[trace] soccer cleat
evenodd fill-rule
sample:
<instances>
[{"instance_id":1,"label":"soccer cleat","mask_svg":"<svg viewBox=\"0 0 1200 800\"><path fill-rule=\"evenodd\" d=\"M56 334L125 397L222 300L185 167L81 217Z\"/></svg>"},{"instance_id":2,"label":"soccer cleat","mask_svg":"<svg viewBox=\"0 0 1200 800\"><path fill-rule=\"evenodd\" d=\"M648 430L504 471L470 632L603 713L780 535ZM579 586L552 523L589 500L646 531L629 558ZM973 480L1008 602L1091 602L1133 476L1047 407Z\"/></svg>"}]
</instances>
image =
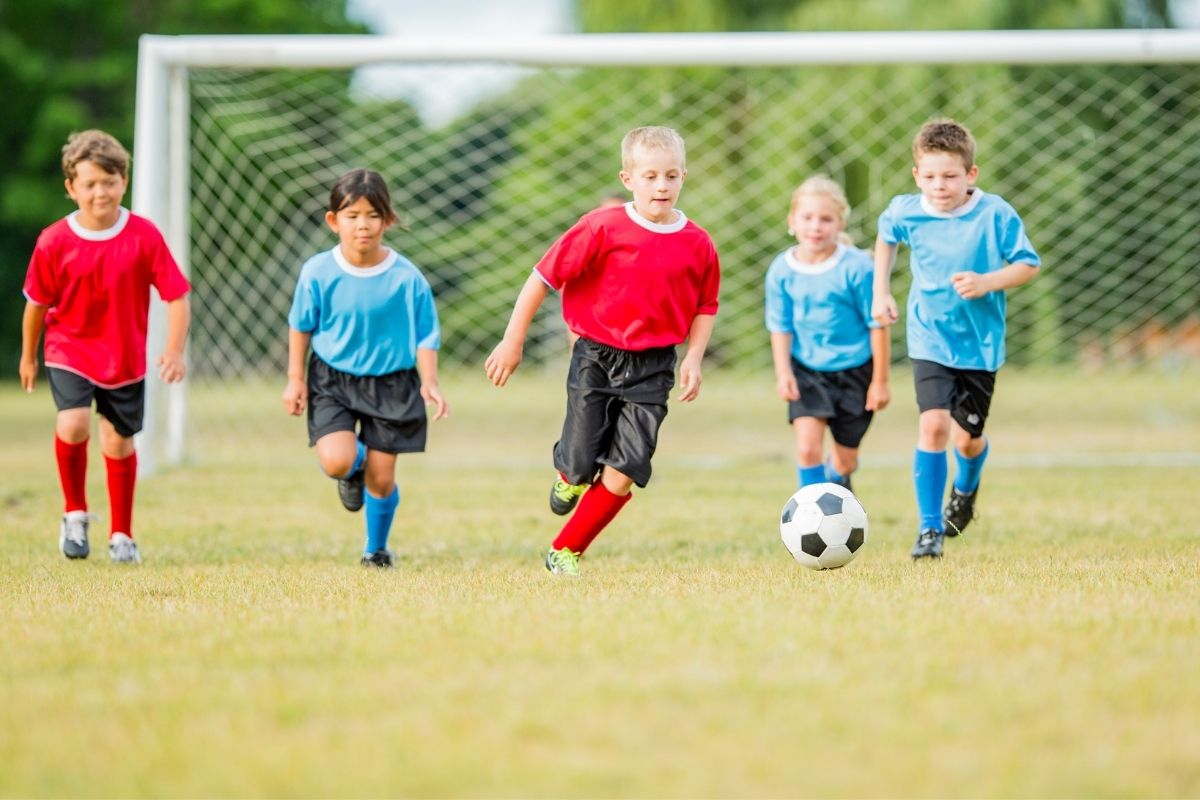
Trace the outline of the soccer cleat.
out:
<instances>
[{"instance_id":1,"label":"soccer cleat","mask_svg":"<svg viewBox=\"0 0 1200 800\"><path fill-rule=\"evenodd\" d=\"M118 532L112 534L109 539L109 552L110 560L116 564L141 564L141 559L137 543L128 535L124 533Z\"/></svg>"},{"instance_id":2,"label":"soccer cleat","mask_svg":"<svg viewBox=\"0 0 1200 800\"><path fill-rule=\"evenodd\" d=\"M946 536L955 537L962 533L974 517L974 506L978 493L978 487L972 493L963 493L952 486L951 493L943 514Z\"/></svg>"},{"instance_id":3,"label":"soccer cleat","mask_svg":"<svg viewBox=\"0 0 1200 800\"><path fill-rule=\"evenodd\" d=\"M911 553L914 560L926 557L941 558L943 554L943 542L944 532L937 529L930 528L922 530L919 534Z\"/></svg>"},{"instance_id":4,"label":"soccer cleat","mask_svg":"<svg viewBox=\"0 0 1200 800\"><path fill-rule=\"evenodd\" d=\"M364 506L365 479L364 472L361 468L348 476L337 480L339 498L346 511L357 512Z\"/></svg>"},{"instance_id":5,"label":"soccer cleat","mask_svg":"<svg viewBox=\"0 0 1200 800\"><path fill-rule=\"evenodd\" d=\"M383 549L368 554L364 554L360 562L363 567L373 567L383 569L389 569L393 567L393 554L388 549Z\"/></svg>"},{"instance_id":6,"label":"soccer cleat","mask_svg":"<svg viewBox=\"0 0 1200 800\"><path fill-rule=\"evenodd\" d=\"M559 575L579 576L578 562L580 555L567 548L558 549L550 548L547 552L545 559L545 567L548 572Z\"/></svg>"},{"instance_id":7,"label":"soccer cleat","mask_svg":"<svg viewBox=\"0 0 1200 800\"><path fill-rule=\"evenodd\" d=\"M569 483L560 476L555 481L551 489L549 501L551 511L560 516L568 514L576 505L580 497L587 488L587 484L574 485Z\"/></svg>"},{"instance_id":8,"label":"soccer cleat","mask_svg":"<svg viewBox=\"0 0 1200 800\"><path fill-rule=\"evenodd\" d=\"M60 550L67 559L86 559L91 551L88 540L88 530L91 516L85 511L72 511L63 515L60 525Z\"/></svg>"}]
</instances>

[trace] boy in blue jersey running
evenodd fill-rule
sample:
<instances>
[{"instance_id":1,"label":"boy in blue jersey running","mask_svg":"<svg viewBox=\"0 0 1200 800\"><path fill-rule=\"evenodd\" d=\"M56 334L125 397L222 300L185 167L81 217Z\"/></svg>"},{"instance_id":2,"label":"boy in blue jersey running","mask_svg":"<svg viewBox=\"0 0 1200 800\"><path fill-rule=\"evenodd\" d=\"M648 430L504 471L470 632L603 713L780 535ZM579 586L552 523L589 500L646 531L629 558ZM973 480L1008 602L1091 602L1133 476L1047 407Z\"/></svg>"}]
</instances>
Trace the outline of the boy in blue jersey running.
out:
<instances>
[{"instance_id":1,"label":"boy in blue jersey running","mask_svg":"<svg viewBox=\"0 0 1200 800\"><path fill-rule=\"evenodd\" d=\"M853 247L844 230L850 207L841 186L823 175L806 179L793 193L788 222L798 244L777 255L767 271L765 317L770 337L778 395L788 403L788 419L795 433L799 486L829 481L851 489L850 474L858 467L858 448L875 412L889 403L890 344L887 330L871 318L873 260L867 252ZM823 461L824 434L827 426L833 438L829 458Z\"/></svg>"},{"instance_id":2,"label":"boy in blue jersey running","mask_svg":"<svg viewBox=\"0 0 1200 800\"><path fill-rule=\"evenodd\" d=\"M875 256L873 317L884 326L897 322L898 308L890 290L890 276L899 242L911 248L912 283L908 296L906 330L919 411L919 434L913 469L920 524L912 558L942 557L944 535L957 536L973 518L982 470L990 448L983 432L994 390L996 372L1005 361L1005 291L1034 279L1041 263L1016 212L1005 200L976 188L975 142L968 129L954 121L943 119L926 123L913 141L914 177L920 193L896 196L879 219ZM945 447L952 439L958 468L948 503L942 508L948 473Z\"/></svg>"},{"instance_id":3,"label":"boy in blue jersey running","mask_svg":"<svg viewBox=\"0 0 1200 800\"><path fill-rule=\"evenodd\" d=\"M436 406L434 420L446 417L450 410L438 387L437 351L440 345L440 329L430 285L415 265L382 243L383 233L397 220L385 182L377 172L357 168L341 177L332 189L325 221L340 240L337 247L310 258L302 267L289 316L289 368L283 403L288 413L299 416L307 408L309 440L325 473L337 479L340 499L346 510L357 511L365 505L366 541L361 562L364 566L387 568L394 564L387 542L400 495L395 482L396 454L425 450L427 421L425 403Z\"/></svg>"}]
</instances>

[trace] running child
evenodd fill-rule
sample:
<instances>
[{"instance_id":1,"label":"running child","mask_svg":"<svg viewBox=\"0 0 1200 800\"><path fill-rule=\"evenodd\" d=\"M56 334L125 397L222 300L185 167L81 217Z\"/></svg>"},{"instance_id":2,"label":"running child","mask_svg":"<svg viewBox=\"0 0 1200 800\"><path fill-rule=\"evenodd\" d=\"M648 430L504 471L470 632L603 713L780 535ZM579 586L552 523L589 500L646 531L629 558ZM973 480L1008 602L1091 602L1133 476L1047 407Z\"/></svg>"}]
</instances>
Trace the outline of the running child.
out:
<instances>
[{"instance_id":1,"label":"running child","mask_svg":"<svg viewBox=\"0 0 1200 800\"><path fill-rule=\"evenodd\" d=\"M92 406L96 408L110 504L109 556L115 564L137 564L142 559L133 534L132 516L138 463L133 438L143 427L145 389L147 324L151 286L167 304L167 342L156 362L161 380L176 383L185 377L184 347L190 316L187 294L190 288L154 223L121 206L128 183L129 154L114 137L96 129L73 134L61 151L66 191L79 209L41 231L26 276L19 374L24 391L33 392L38 374L37 343L44 333L44 365L56 408L55 453L64 502L59 539L60 551L69 559L86 559L90 553L89 532L91 518L85 489Z\"/></svg>"},{"instance_id":2,"label":"running child","mask_svg":"<svg viewBox=\"0 0 1200 800\"><path fill-rule=\"evenodd\" d=\"M325 474L337 479L339 499L349 512L365 508L366 537L361 565L382 568L393 567L393 555L387 546L400 495L395 479L396 454L425 451L427 428L426 403L435 406L435 421L449 415L449 407L438 386L439 323L430 285L416 266L402 255L383 244L383 235L397 220L385 182L378 172L357 168L343 175L332 188L325 220L340 244L311 258L302 266L289 315L289 354L288 381L282 397L286 412L298 416L306 410L309 441Z\"/></svg>"},{"instance_id":3,"label":"running child","mask_svg":"<svg viewBox=\"0 0 1200 800\"><path fill-rule=\"evenodd\" d=\"M875 412L886 407L889 401L890 345L888 331L871 318L873 260L870 254L853 246L844 231L850 208L842 187L824 175L805 180L793 193L787 223L798 244L777 255L768 269L766 281L766 326L769 332L778 394L788 405L788 419L794 428L799 486L829 481L851 489L851 475L858 466L858 448ZM826 427L831 433L830 457L822 457Z\"/></svg>"},{"instance_id":4,"label":"running child","mask_svg":"<svg viewBox=\"0 0 1200 800\"><path fill-rule=\"evenodd\" d=\"M646 487L651 475L651 460L675 380L676 344L688 343L679 367L680 401L689 402L697 398L702 380L701 365L717 312L720 274L717 252L707 233L675 208L686 174L684 141L673 129L655 126L633 129L622 139L620 180L633 196L631 203L589 211L556 242L540 260L520 292L504 336L486 360L486 374L496 387L504 386L521 361L525 337L533 317L550 290L561 292L563 315L570 331L580 337L573 347L567 382L567 409L560 438L552 452L558 474L550 493L550 509L559 516L574 512L548 550L544 567L553 574L578 575L578 558L630 500L632 486Z\"/></svg>"},{"instance_id":5,"label":"running child","mask_svg":"<svg viewBox=\"0 0 1200 800\"><path fill-rule=\"evenodd\" d=\"M983 468L990 449L984 429L994 391L996 373L1005 361L1006 291L1034 279L1042 264L1016 211L998 195L986 193L975 186L979 170L975 160L976 143L968 129L951 119L926 122L913 141L913 175L920 192L895 197L879 219L875 256L873 316L881 325L896 323L899 311L890 290L890 274L900 242L911 247L912 282L907 301L906 335L920 417L913 472L920 523L912 558L942 557L944 536L958 536L973 518ZM947 442L953 441L957 470L949 501L942 507L948 475Z\"/></svg>"}]
</instances>

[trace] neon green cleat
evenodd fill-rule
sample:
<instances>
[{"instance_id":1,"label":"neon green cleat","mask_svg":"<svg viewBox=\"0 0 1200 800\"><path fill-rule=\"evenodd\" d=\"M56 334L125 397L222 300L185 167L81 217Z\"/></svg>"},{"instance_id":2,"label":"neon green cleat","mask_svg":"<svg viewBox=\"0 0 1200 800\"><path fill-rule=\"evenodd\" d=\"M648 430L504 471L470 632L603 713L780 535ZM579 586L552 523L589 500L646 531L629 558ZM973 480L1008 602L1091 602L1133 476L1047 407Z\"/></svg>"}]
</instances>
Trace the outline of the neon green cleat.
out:
<instances>
[{"instance_id":1,"label":"neon green cleat","mask_svg":"<svg viewBox=\"0 0 1200 800\"><path fill-rule=\"evenodd\" d=\"M567 548L558 549L550 548L547 552L545 560L545 568L552 574L560 575L579 576L578 562L580 555Z\"/></svg>"},{"instance_id":2,"label":"neon green cleat","mask_svg":"<svg viewBox=\"0 0 1200 800\"><path fill-rule=\"evenodd\" d=\"M560 516L568 514L576 505L580 497L587 488L587 484L574 485L569 483L560 476L555 481L551 489L549 502L552 512Z\"/></svg>"}]
</instances>

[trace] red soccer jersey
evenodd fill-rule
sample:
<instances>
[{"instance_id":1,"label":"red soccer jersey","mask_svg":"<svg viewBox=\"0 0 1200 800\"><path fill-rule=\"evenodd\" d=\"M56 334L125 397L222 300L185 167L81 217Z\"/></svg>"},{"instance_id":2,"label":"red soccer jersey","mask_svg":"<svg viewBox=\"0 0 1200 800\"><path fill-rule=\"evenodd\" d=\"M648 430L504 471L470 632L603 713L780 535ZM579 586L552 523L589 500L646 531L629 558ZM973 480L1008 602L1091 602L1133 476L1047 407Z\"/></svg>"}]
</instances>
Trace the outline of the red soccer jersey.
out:
<instances>
[{"instance_id":1,"label":"red soccer jersey","mask_svg":"<svg viewBox=\"0 0 1200 800\"><path fill-rule=\"evenodd\" d=\"M656 224L640 216L629 205L595 210L586 214L552 246L534 268L550 287L561 292L563 315L570 330L593 341L630 351L677 345L686 339L696 315L717 313L720 276L718 256L708 233L680 213L675 223Z\"/></svg>"},{"instance_id":2,"label":"red soccer jersey","mask_svg":"<svg viewBox=\"0 0 1200 800\"><path fill-rule=\"evenodd\" d=\"M29 301L49 308L45 317L44 364L74 372L105 388L114 388L143 380L146 370L146 341L150 286L154 286L164 301L176 300L191 289L153 223L122 208L117 224L105 231L91 231L76 224L73 214L45 228L39 237L25 279L24 294Z\"/></svg>"}]
</instances>

